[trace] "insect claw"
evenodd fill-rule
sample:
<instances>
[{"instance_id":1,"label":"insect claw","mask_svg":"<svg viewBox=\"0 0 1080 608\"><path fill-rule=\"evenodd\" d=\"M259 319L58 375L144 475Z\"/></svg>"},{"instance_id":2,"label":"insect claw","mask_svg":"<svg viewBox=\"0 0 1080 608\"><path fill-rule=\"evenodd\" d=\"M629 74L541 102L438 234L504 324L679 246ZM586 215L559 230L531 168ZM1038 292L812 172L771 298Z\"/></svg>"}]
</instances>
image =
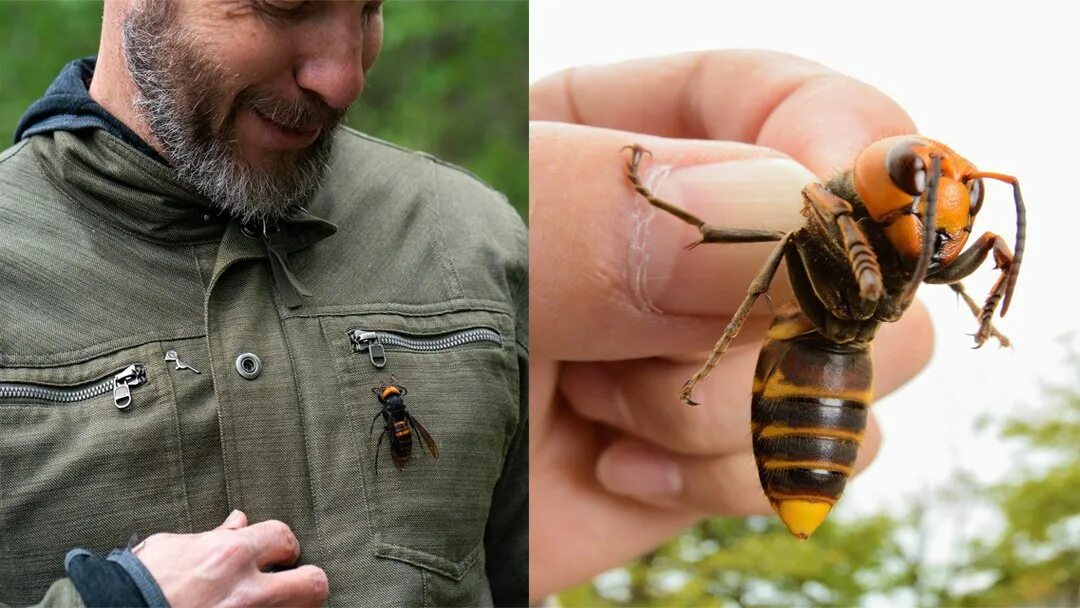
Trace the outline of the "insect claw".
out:
<instances>
[{"instance_id":1,"label":"insect claw","mask_svg":"<svg viewBox=\"0 0 1080 608\"><path fill-rule=\"evenodd\" d=\"M626 145L620 149L620 153L628 149L632 151L630 162L632 169L636 170L637 166L638 166L643 155L647 153L651 159L652 153L640 145L635 143L636 144Z\"/></svg>"}]
</instances>

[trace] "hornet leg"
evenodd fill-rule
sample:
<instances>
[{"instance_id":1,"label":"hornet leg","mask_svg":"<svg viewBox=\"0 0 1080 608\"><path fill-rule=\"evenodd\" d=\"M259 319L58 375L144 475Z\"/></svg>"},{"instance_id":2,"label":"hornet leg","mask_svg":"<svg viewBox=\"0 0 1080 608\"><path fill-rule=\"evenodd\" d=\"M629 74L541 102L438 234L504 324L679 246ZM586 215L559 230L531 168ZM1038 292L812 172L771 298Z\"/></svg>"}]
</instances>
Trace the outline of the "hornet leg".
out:
<instances>
[{"instance_id":1,"label":"hornet leg","mask_svg":"<svg viewBox=\"0 0 1080 608\"><path fill-rule=\"evenodd\" d=\"M994 233L986 232L967 250L962 253L949 265L925 279L927 283L949 284L957 282L973 273L992 251L996 269L1002 270L978 315L980 326L975 336L976 347L982 346L991 334L991 319L995 310L1007 291L1010 280L1013 257L1004 240Z\"/></svg>"},{"instance_id":2,"label":"hornet leg","mask_svg":"<svg viewBox=\"0 0 1080 608\"><path fill-rule=\"evenodd\" d=\"M384 429L380 435L377 446L376 454L375 467L375 474L377 477L377 472L379 457L381 453L381 444L383 439L386 435L386 430Z\"/></svg>"},{"instance_id":3,"label":"hornet leg","mask_svg":"<svg viewBox=\"0 0 1080 608\"><path fill-rule=\"evenodd\" d=\"M948 285L959 297L963 299L977 320L980 316L980 308L972 298L967 293L960 281ZM1010 347L1011 343L1007 337L1002 334L991 323L990 328L990 335L996 338L1002 347Z\"/></svg>"},{"instance_id":4,"label":"hornet leg","mask_svg":"<svg viewBox=\"0 0 1080 608\"><path fill-rule=\"evenodd\" d=\"M658 198L643 184L638 174L638 169L642 156L650 153L639 145L635 144L624 148L631 150L631 157L627 164L627 176L636 191L652 205L673 215L683 221L698 228L701 233L701 239L690 244L687 248L691 249L703 243L738 243L779 241L786 233L779 231L729 228L713 226L681 207Z\"/></svg>"},{"instance_id":5,"label":"hornet leg","mask_svg":"<svg viewBox=\"0 0 1080 608\"><path fill-rule=\"evenodd\" d=\"M759 296L766 293L773 278L784 256L791 234L787 234L769 256L764 265L750 285L746 296L733 316L703 367L686 382L680 391L680 399L690 405L697 405L691 398L694 387L709 374L740 330L753 305Z\"/></svg>"},{"instance_id":6,"label":"hornet leg","mask_svg":"<svg viewBox=\"0 0 1080 608\"><path fill-rule=\"evenodd\" d=\"M821 185L815 183L807 186L802 192L811 209L816 213L818 220L826 225L833 224L839 229L843 242L843 246L855 278L859 286L860 296L865 300L877 301L883 293L883 281L878 260L867 238L851 216L852 210L851 205L845 200L830 192Z\"/></svg>"}]
</instances>

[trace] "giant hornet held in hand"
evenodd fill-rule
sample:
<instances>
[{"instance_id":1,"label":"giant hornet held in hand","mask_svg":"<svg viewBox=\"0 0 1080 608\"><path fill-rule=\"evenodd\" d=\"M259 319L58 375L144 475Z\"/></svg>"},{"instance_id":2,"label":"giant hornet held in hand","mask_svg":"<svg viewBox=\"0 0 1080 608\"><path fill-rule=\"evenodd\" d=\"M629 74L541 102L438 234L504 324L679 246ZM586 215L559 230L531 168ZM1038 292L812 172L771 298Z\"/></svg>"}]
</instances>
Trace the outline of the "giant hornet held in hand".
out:
<instances>
[{"instance_id":1,"label":"giant hornet held in hand","mask_svg":"<svg viewBox=\"0 0 1080 608\"><path fill-rule=\"evenodd\" d=\"M858 155L853 167L822 185L814 182L802 189L804 225L791 233L712 226L678 206L655 197L643 184L637 172L646 149L632 144L626 173L633 187L654 206L700 229L701 239L690 245L778 241L701 370L686 382L679 395L686 404L697 405L691 398L694 386L710 373L741 327L758 297L766 293L781 261L786 258L788 275L798 306L777 312L757 361L751 404L751 435L761 485L772 506L792 534L804 540L819 526L840 496L853 468L871 400L872 370L869 346L880 323L897 321L910 306L920 283L948 284L978 318L976 348L993 336L1004 346L1009 343L990 321L1000 302L1002 317L1010 306L1020 267L1025 243L1025 210L1017 178L1007 175L981 171L947 146L922 136L897 136L874 141ZM961 254L984 198L984 178L1012 184L1017 218L1015 254L1000 236L987 231ZM967 295L960 281L972 273L991 253L1000 275L981 308Z\"/></svg>"},{"instance_id":2,"label":"giant hornet held in hand","mask_svg":"<svg viewBox=\"0 0 1080 608\"><path fill-rule=\"evenodd\" d=\"M371 388L381 404L381 409L372 420L369 436L373 433L374 427L380 416L384 419L385 425L378 442L376 452L375 471L377 475L378 457L381 450L381 444L384 437L389 437L389 443L392 460L399 471L403 469L412 456L412 429L418 431L428 451L434 459L438 459L439 449L432 436L408 411L404 402L404 397L408 391L393 378L392 383Z\"/></svg>"}]
</instances>

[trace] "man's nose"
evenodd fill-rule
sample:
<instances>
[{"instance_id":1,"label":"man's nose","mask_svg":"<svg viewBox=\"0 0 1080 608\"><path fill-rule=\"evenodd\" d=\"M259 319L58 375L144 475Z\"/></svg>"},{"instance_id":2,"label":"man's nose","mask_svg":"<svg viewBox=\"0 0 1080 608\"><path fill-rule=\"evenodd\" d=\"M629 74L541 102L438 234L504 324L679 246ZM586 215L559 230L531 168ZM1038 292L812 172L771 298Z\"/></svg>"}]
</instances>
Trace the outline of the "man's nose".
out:
<instances>
[{"instance_id":1,"label":"man's nose","mask_svg":"<svg viewBox=\"0 0 1080 608\"><path fill-rule=\"evenodd\" d=\"M342 109L350 105L362 93L364 78L362 57L364 32L360 25L359 20L351 16L342 16L338 19L327 20L324 27L319 28L319 35L308 41L296 73L297 83L300 87L318 94L327 104L336 109Z\"/></svg>"}]
</instances>

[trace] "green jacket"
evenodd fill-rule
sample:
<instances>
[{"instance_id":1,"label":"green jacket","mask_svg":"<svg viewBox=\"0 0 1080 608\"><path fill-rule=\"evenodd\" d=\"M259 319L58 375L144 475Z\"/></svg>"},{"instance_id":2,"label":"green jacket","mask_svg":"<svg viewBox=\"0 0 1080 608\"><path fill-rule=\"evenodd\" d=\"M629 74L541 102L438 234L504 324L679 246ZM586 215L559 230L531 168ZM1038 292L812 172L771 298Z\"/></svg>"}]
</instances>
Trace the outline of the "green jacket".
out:
<instances>
[{"instance_id":1,"label":"green jacket","mask_svg":"<svg viewBox=\"0 0 1080 608\"><path fill-rule=\"evenodd\" d=\"M103 131L57 132L31 137L0 155L0 599L15 605L37 602L63 573L63 554L76 545L100 553L125 544L132 534L201 532L217 526L234 507L247 513L251 522L277 518L291 525L302 546L301 563L317 564L329 574L331 606L427 606L525 604L527 588L527 238L525 228L503 197L461 170L344 128L338 130L328 181L306 210L298 209L266 237L220 214L178 184L170 170ZM399 472L393 464L374 387L395 381L407 389L407 410L431 433L440 451L437 461L414 439L412 460ZM260 373L249 380L237 368L244 352L258 356ZM385 358L375 357L357 331L378 333ZM300 284L312 294L297 307L287 306L291 284ZM134 364L146 379L134 382L116 375ZM287 262L275 269L267 257L271 248ZM60 581L49 597L71 598ZM200 374L166 360L169 351Z\"/></svg>"}]
</instances>

